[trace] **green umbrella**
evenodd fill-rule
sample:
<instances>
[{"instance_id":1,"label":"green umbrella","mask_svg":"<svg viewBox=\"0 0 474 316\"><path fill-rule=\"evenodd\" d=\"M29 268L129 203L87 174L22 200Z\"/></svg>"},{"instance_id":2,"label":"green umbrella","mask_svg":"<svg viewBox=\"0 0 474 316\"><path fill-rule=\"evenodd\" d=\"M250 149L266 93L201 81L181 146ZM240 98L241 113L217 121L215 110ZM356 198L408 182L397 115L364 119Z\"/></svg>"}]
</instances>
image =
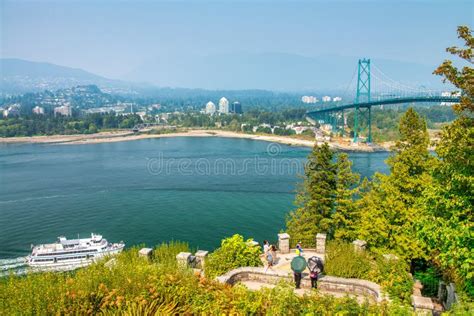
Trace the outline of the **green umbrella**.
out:
<instances>
[{"instance_id":1,"label":"green umbrella","mask_svg":"<svg viewBox=\"0 0 474 316\"><path fill-rule=\"evenodd\" d=\"M307 265L305 258L301 256L297 256L293 258L291 262L291 269L295 272L300 273L305 270L305 269Z\"/></svg>"}]
</instances>

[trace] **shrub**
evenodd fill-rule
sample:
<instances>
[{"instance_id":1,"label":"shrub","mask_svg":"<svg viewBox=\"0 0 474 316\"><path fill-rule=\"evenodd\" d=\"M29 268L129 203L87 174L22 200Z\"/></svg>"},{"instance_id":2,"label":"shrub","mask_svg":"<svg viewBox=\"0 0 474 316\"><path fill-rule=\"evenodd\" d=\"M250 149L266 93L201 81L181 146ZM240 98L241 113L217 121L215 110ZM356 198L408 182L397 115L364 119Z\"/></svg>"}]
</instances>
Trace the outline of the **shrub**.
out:
<instances>
[{"instance_id":1,"label":"shrub","mask_svg":"<svg viewBox=\"0 0 474 316\"><path fill-rule=\"evenodd\" d=\"M262 262L260 258L260 248L252 245L250 243L252 239L245 241L241 235L236 234L221 241L221 247L217 249L212 253L209 256L206 262L206 275L211 278L221 275L233 269L240 267L251 266L255 267L258 266L262 266Z\"/></svg>"},{"instance_id":2,"label":"shrub","mask_svg":"<svg viewBox=\"0 0 474 316\"><path fill-rule=\"evenodd\" d=\"M361 279L366 278L369 272L373 267L373 260L367 252L356 252L352 244L347 243L340 241L329 241L327 247L327 251L325 269L326 274L340 277Z\"/></svg>"},{"instance_id":3,"label":"shrub","mask_svg":"<svg viewBox=\"0 0 474 316\"><path fill-rule=\"evenodd\" d=\"M391 299L407 304L411 303L411 298L413 287L413 279L409 273L409 265L404 261L400 259L394 259L388 260L381 256L377 256L375 259L376 262L375 269L368 274L368 280L378 283L389 295Z\"/></svg>"},{"instance_id":4,"label":"shrub","mask_svg":"<svg viewBox=\"0 0 474 316\"><path fill-rule=\"evenodd\" d=\"M377 283L387 292L392 299L408 304L410 303L413 285L413 280L409 273L409 265L404 261L400 259L394 260L386 260L383 256L366 251L359 252L354 249L352 244L336 240L328 242L325 269L326 274L340 277L364 279Z\"/></svg>"},{"instance_id":5,"label":"shrub","mask_svg":"<svg viewBox=\"0 0 474 316\"><path fill-rule=\"evenodd\" d=\"M212 280L195 276L191 269L170 269L166 262L185 244L179 243L171 243L158 246L159 251L155 253L157 260L148 260L137 255L138 248L128 249L116 257L115 264L109 268L105 265L107 258L92 265L74 272L60 273L34 273L23 276L12 276L0 278L0 315L67 315L81 315L85 314L112 315L184 314L239 315L257 314L290 315L312 314L323 315L399 315L410 314L395 305L391 306L384 304L378 305L366 303L359 305L355 299L324 296L315 291L309 295L301 296L295 295L292 284L282 282L272 289L265 288L259 291L250 291L242 285L231 286L222 284ZM227 244L231 240L237 240L239 244L243 242L242 236L234 236L223 241Z\"/></svg>"}]
</instances>

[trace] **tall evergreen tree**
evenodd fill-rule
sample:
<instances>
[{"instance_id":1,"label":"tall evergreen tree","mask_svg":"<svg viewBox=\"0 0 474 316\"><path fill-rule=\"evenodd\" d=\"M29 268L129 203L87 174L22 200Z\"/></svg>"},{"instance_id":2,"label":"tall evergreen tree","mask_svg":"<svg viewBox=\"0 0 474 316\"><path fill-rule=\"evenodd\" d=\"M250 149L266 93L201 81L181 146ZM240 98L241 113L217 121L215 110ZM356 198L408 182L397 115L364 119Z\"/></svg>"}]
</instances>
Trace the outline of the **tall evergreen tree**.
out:
<instances>
[{"instance_id":1,"label":"tall evergreen tree","mask_svg":"<svg viewBox=\"0 0 474 316\"><path fill-rule=\"evenodd\" d=\"M352 172L352 164L347 154L343 153L338 155L337 161L336 202L335 211L333 214L332 233L336 239L344 239L350 241L354 240L356 236L355 225L359 217L358 210L354 201L354 199L358 191L357 185L359 181L360 177L357 173Z\"/></svg>"},{"instance_id":2,"label":"tall evergreen tree","mask_svg":"<svg viewBox=\"0 0 474 316\"><path fill-rule=\"evenodd\" d=\"M330 233L332 225L332 216L337 187L336 183L337 165L333 160L335 155L326 142L320 146L316 144L308 157L308 161L305 167L305 179L298 191L295 202L298 208L289 214L286 221L287 231L295 242L301 241L305 246L314 245L316 233Z\"/></svg>"}]
</instances>

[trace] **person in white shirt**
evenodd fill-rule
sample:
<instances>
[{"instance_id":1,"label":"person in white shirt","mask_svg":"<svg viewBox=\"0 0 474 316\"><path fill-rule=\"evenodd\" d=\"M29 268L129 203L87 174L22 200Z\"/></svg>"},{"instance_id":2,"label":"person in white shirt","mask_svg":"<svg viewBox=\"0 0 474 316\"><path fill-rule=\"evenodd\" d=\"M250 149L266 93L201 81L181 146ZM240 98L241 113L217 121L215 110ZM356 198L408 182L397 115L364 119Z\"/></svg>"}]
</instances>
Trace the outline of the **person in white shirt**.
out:
<instances>
[{"instance_id":1,"label":"person in white shirt","mask_svg":"<svg viewBox=\"0 0 474 316\"><path fill-rule=\"evenodd\" d=\"M270 249L270 245L268 241L266 240L264 240L263 243L263 251L266 256L267 254Z\"/></svg>"}]
</instances>

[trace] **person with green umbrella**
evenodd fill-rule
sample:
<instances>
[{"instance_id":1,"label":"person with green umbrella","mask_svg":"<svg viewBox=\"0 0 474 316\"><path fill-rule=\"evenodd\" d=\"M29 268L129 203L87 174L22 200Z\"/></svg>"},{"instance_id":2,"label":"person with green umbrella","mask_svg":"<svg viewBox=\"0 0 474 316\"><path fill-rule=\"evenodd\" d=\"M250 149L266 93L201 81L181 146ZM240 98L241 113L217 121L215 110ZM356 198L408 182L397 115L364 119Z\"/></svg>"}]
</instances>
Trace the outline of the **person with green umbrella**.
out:
<instances>
[{"instance_id":1,"label":"person with green umbrella","mask_svg":"<svg viewBox=\"0 0 474 316\"><path fill-rule=\"evenodd\" d=\"M297 256L292 259L291 264L291 268L294 273L294 277L296 289L299 289L300 287L302 276L302 272L306 269L307 265L307 263L304 257L300 256Z\"/></svg>"}]
</instances>

